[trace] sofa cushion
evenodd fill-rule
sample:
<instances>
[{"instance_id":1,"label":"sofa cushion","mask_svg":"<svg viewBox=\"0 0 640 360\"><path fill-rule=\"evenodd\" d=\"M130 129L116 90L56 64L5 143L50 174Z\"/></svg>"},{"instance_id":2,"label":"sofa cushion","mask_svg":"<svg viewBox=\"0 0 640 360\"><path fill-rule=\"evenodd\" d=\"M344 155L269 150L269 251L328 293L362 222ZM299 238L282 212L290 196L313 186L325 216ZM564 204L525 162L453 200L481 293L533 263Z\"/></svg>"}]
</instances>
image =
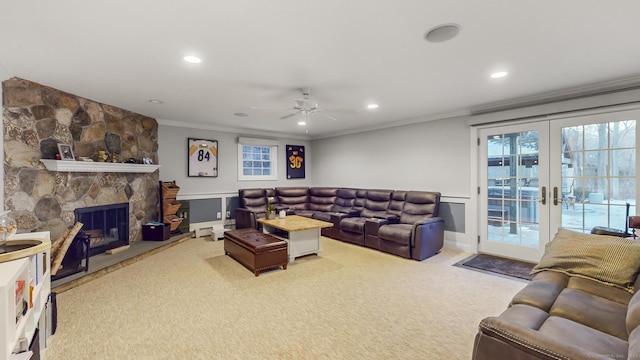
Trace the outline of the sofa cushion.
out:
<instances>
[{"instance_id":1,"label":"sofa cushion","mask_svg":"<svg viewBox=\"0 0 640 360\"><path fill-rule=\"evenodd\" d=\"M392 190L367 190L366 198L365 203L360 216L372 218L375 217L385 218L387 210L391 196Z\"/></svg>"},{"instance_id":2,"label":"sofa cushion","mask_svg":"<svg viewBox=\"0 0 640 360\"><path fill-rule=\"evenodd\" d=\"M267 194L266 189L256 188L254 189L243 189L239 191L240 207L245 208L251 211L258 212L265 212L267 204Z\"/></svg>"},{"instance_id":3,"label":"sofa cushion","mask_svg":"<svg viewBox=\"0 0 640 360\"><path fill-rule=\"evenodd\" d=\"M340 229L344 231L360 234L364 234L364 227L366 222L366 218L356 217L352 217L348 218L341 219L340 225Z\"/></svg>"},{"instance_id":4,"label":"sofa cushion","mask_svg":"<svg viewBox=\"0 0 640 360\"><path fill-rule=\"evenodd\" d=\"M410 191L406 194L404 206L400 218L400 223L411 224L428 219L438 215L440 199L440 193L434 192Z\"/></svg>"},{"instance_id":5,"label":"sofa cushion","mask_svg":"<svg viewBox=\"0 0 640 360\"><path fill-rule=\"evenodd\" d=\"M629 334L637 328L639 327L640 323L640 296L638 292L636 293L629 302L626 317L626 323L627 331Z\"/></svg>"},{"instance_id":6,"label":"sofa cushion","mask_svg":"<svg viewBox=\"0 0 640 360\"><path fill-rule=\"evenodd\" d=\"M387 213L397 216L399 218L401 214L405 202L405 198L407 191L397 191L397 190L392 193L388 208Z\"/></svg>"},{"instance_id":7,"label":"sofa cushion","mask_svg":"<svg viewBox=\"0 0 640 360\"><path fill-rule=\"evenodd\" d=\"M526 305L535 307L546 312L549 312L558 295L568 285L569 276L564 274L551 272L542 272L535 276L530 283L516 294L512 300L511 305Z\"/></svg>"},{"instance_id":8,"label":"sofa cushion","mask_svg":"<svg viewBox=\"0 0 640 360\"><path fill-rule=\"evenodd\" d=\"M411 235L413 231L413 225L407 224L392 224L386 225L380 227L378 231L378 237L381 239L394 242L405 245L409 244L411 239Z\"/></svg>"},{"instance_id":9,"label":"sofa cushion","mask_svg":"<svg viewBox=\"0 0 640 360\"><path fill-rule=\"evenodd\" d=\"M627 306L604 298L587 293L583 291L566 288L559 295L553 305L549 313L550 315L567 319L627 341L628 335L625 323Z\"/></svg>"},{"instance_id":10,"label":"sofa cushion","mask_svg":"<svg viewBox=\"0 0 640 360\"><path fill-rule=\"evenodd\" d=\"M583 358L589 358L588 352L601 355L610 355L613 359L627 354L628 344L625 340L619 338L602 332L598 330L561 317L550 316L540 328L539 332L544 335L551 338L560 339L564 342L578 347L586 351L588 355ZM595 359L600 357L591 357Z\"/></svg>"},{"instance_id":11,"label":"sofa cushion","mask_svg":"<svg viewBox=\"0 0 640 360\"><path fill-rule=\"evenodd\" d=\"M281 188L275 188L278 202L280 207L292 210L307 210L309 201L309 188L305 187L285 187Z\"/></svg>"},{"instance_id":12,"label":"sofa cushion","mask_svg":"<svg viewBox=\"0 0 640 360\"><path fill-rule=\"evenodd\" d=\"M347 213L353 209L355 200L357 196L357 190L355 189L342 188L337 190L337 194L334 205L332 206L331 211L336 212Z\"/></svg>"},{"instance_id":13,"label":"sofa cushion","mask_svg":"<svg viewBox=\"0 0 640 360\"><path fill-rule=\"evenodd\" d=\"M331 211L334 205L336 198L338 190L337 188L309 188L309 209L317 211Z\"/></svg>"},{"instance_id":14,"label":"sofa cushion","mask_svg":"<svg viewBox=\"0 0 640 360\"><path fill-rule=\"evenodd\" d=\"M539 263L533 268L532 273L536 273L546 270L561 272L569 275L593 279L607 285L615 286L633 293L633 285L640 270L640 241L604 235L583 234L560 228L553 240L546 245L545 253Z\"/></svg>"}]
</instances>

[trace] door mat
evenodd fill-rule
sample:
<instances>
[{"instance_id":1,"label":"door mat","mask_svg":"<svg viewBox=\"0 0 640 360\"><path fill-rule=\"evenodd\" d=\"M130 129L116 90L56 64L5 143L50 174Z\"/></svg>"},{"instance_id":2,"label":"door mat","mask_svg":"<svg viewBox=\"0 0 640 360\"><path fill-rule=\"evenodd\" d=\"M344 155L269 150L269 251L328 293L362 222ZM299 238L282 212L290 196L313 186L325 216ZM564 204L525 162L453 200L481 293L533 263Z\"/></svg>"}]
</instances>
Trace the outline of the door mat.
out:
<instances>
[{"instance_id":1,"label":"door mat","mask_svg":"<svg viewBox=\"0 0 640 360\"><path fill-rule=\"evenodd\" d=\"M533 268L536 264L484 254L476 254L478 255L473 255L453 265L460 267L478 271L508 276L528 280L530 280L534 277L530 273Z\"/></svg>"}]
</instances>

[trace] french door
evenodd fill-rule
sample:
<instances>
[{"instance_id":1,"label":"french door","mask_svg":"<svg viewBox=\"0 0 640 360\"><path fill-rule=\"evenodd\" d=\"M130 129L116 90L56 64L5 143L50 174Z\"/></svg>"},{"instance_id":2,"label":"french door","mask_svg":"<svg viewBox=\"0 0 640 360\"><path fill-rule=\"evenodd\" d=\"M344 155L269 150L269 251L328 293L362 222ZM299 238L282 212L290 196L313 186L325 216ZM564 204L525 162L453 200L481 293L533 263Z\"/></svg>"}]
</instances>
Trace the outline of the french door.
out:
<instances>
[{"instance_id":1,"label":"french door","mask_svg":"<svg viewBox=\"0 0 640 360\"><path fill-rule=\"evenodd\" d=\"M630 215L636 214L636 179L638 131L635 123L640 117L640 110L631 110L523 124L479 129L479 202L480 236L479 251L502 256L537 262L544 252L544 246L554 235L560 226L579 232L590 232L593 227L602 226L625 230L627 207Z\"/></svg>"},{"instance_id":2,"label":"french door","mask_svg":"<svg viewBox=\"0 0 640 360\"><path fill-rule=\"evenodd\" d=\"M549 222L548 218L549 208L548 190L549 182L549 125L547 121L539 123L505 126L479 130L480 145L480 205L479 209L481 224L479 251L492 254L531 261L538 261L542 254L549 230Z\"/></svg>"}]
</instances>

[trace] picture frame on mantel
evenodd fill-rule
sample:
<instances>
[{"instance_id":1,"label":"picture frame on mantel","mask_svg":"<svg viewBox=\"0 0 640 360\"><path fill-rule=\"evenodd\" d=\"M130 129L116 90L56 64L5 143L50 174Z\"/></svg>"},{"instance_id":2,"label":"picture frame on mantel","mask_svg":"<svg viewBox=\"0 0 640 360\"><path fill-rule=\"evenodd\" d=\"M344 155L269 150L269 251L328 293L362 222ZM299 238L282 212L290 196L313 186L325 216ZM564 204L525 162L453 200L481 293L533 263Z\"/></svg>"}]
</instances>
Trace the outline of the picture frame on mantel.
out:
<instances>
[{"instance_id":1,"label":"picture frame on mantel","mask_svg":"<svg viewBox=\"0 0 640 360\"><path fill-rule=\"evenodd\" d=\"M75 159L71 145L67 144L57 144L58 148L60 157L60 160L67 161L75 161Z\"/></svg>"},{"instance_id":2,"label":"picture frame on mantel","mask_svg":"<svg viewBox=\"0 0 640 360\"><path fill-rule=\"evenodd\" d=\"M188 138L188 177L218 177L218 141L194 138Z\"/></svg>"}]
</instances>

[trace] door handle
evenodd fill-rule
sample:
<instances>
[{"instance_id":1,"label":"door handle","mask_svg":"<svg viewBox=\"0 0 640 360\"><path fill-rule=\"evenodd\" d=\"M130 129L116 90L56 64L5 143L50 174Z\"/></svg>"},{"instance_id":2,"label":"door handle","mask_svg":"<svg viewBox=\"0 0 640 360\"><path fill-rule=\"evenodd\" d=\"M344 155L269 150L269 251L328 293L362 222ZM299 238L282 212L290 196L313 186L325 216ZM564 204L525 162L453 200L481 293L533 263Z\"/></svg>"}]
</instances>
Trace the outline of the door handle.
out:
<instances>
[{"instance_id":1,"label":"door handle","mask_svg":"<svg viewBox=\"0 0 640 360\"><path fill-rule=\"evenodd\" d=\"M557 206L559 202L558 197L558 187L554 187L553 190L553 199L554 205L556 205Z\"/></svg>"},{"instance_id":2,"label":"door handle","mask_svg":"<svg viewBox=\"0 0 640 360\"><path fill-rule=\"evenodd\" d=\"M541 200L538 200L543 204L541 205L546 205L546 186L543 186L541 190Z\"/></svg>"}]
</instances>

